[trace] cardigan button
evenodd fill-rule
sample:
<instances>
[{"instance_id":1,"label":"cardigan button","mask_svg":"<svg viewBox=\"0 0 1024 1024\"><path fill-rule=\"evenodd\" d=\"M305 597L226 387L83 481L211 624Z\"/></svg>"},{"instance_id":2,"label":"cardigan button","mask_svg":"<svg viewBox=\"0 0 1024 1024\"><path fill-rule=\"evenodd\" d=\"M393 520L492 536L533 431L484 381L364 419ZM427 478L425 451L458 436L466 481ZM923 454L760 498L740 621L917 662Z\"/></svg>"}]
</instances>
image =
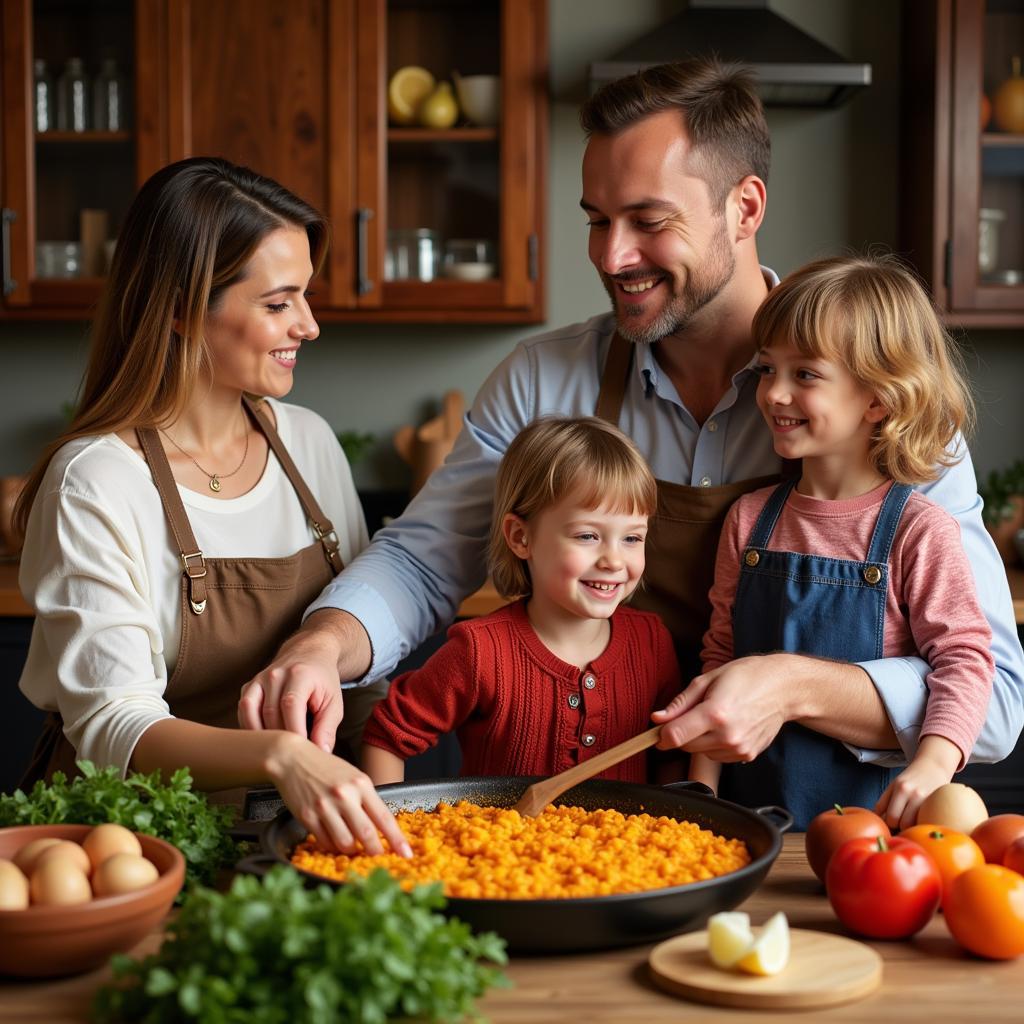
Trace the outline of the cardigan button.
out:
<instances>
[{"instance_id":1,"label":"cardigan button","mask_svg":"<svg viewBox=\"0 0 1024 1024\"><path fill-rule=\"evenodd\" d=\"M754 567L758 565L760 558L759 553L754 550L748 550L744 556L744 562L749 567Z\"/></svg>"},{"instance_id":2,"label":"cardigan button","mask_svg":"<svg viewBox=\"0 0 1024 1024\"><path fill-rule=\"evenodd\" d=\"M582 742L584 746L589 747L593 746L596 742L596 737L592 734L587 733L582 738Z\"/></svg>"},{"instance_id":3,"label":"cardigan button","mask_svg":"<svg viewBox=\"0 0 1024 1024\"><path fill-rule=\"evenodd\" d=\"M569 707L576 710L580 705L581 701L580 694L574 693L569 695L567 699Z\"/></svg>"},{"instance_id":4,"label":"cardigan button","mask_svg":"<svg viewBox=\"0 0 1024 1024\"><path fill-rule=\"evenodd\" d=\"M596 680L593 675L587 674L583 679L583 686L587 689L591 690L595 688L596 684Z\"/></svg>"},{"instance_id":5,"label":"cardigan button","mask_svg":"<svg viewBox=\"0 0 1024 1024\"><path fill-rule=\"evenodd\" d=\"M863 575L866 582L872 585L876 585L881 580L882 574L880 569L876 566L869 566L864 569Z\"/></svg>"}]
</instances>

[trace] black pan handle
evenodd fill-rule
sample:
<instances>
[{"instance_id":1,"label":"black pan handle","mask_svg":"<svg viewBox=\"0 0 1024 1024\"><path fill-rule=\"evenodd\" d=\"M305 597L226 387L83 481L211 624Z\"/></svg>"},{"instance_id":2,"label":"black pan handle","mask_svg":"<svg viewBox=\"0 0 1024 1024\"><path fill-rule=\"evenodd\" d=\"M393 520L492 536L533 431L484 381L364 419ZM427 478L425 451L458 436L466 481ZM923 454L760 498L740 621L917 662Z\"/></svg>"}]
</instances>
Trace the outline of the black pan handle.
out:
<instances>
[{"instance_id":1,"label":"black pan handle","mask_svg":"<svg viewBox=\"0 0 1024 1024\"><path fill-rule=\"evenodd\" d=\"M711 796L715 796L714 792L708 785L692 780L681 780L663 785L661 788L672 791L687 791Z\"/></svg>"},{"instance_id":2,"label":"black pan handle","mask_svg":"<svg viewBox=\"0 0 1024 1024\"><path fill-rule=\"evenodd\" d=\"M782 833L788 831L793 825L795 820L792 814L786 809L777 805L767 805L753 809L756 813L766 818Z\"/></svg>"},{"instance_id":3,"label":"black pan handle","mask_svg":"<svg viewBox=\"0 0 1024 1024\"><path fill-rule=\"evenodd\" d=\"M235 866L235 872L253 875L259 877L265 876L271 868L280 863L278 859L267 854L259 853L242 858Z\"/></svg>"}]
</instances>

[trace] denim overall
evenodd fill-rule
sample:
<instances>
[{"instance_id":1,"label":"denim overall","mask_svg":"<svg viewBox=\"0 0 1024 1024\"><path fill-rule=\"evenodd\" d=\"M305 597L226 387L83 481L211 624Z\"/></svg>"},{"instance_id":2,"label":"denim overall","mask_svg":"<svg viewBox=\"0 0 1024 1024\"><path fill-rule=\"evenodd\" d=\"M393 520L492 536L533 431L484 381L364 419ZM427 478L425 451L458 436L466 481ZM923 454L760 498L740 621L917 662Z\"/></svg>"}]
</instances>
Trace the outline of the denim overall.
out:
<instances>
[{"instance_id":1,"label":"denim overall","mask_svg":"<svg viewBox=\"0 0 1024 1024\"><path fill-rule=\"evenodd\" d=\"M884 496L865 562L767 549L768 542L795 481L786 481L777 487L762 510L744 550L732 616L735 658L783 650L847 662L862 662L882 658L885 611L891 546L911 488L895 483ZM783 805L794 815L796 829L805 831L812 817L837 803L871 808L900 769L859 763L841 742L789 721L768 748L750 764L723 764L719 795L746 806Z\"/></svg>"}]
</instances>

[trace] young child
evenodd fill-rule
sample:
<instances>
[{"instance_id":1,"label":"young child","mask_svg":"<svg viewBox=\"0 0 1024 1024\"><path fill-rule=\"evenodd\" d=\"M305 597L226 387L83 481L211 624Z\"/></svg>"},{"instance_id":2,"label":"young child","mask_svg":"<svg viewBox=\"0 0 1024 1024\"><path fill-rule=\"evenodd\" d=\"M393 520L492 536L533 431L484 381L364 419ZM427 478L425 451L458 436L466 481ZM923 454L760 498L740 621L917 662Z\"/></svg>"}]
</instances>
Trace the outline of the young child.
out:
<instances>
[{"instance_id":1,"label":"young child","mask_svg":"<svg viewBox=\"0 0 1024 1024\"><path fill-rule=\"evenodd\" d=\"M617 428L597 419L542 418L527 427L511 442L498 470L488 569L499 594L522 598L489 615L452 626L446 644L421 668L394 679L388 697L376 706L363 735L363 766L376 785L404 780L404 760L434 745L441 734L455 729L462 748L462 775L547 775L562 771L651 727L648 717L680 691L680 676L670 634L656 615L622 607L641 581L648 518L656 509L656 486L652 474L634 445ZM646 755L638 754L603 773L603 777L635 782L646 781Z\"/></svg>"},{"instance_id":2,"label":"young child","mask_svg":"<svg viewBox=\"0 0 1024 1024\"><path fill-rule=\"evenodd\" d=\"M691 758L690 777L718 789L721 770L721 795L750 805L777 803L780 792L801 794L788 803L800 829L817 813L836 803L872 806L902 828L914 823L921 800L965 765L985 718L994 672L990 631L980 606L955 519L911 487L937 477L935 467L957 461L950 447L973 417L971 397L957 366L955 350L916 279L893 258L841 258L816 261L793 273L769 294L753 321L759 379L757 400L782 458L803 461L800 479L747 494L731 508L722 531L711 598L713 613L701 656L705 675L738 657L785 650L848 662L917 655L929 662L927 709L916 754L904 771L859 763L838 740L789 722L766 751L749 764L720 766L701 754Z\"/></svg>"}]
</instances>

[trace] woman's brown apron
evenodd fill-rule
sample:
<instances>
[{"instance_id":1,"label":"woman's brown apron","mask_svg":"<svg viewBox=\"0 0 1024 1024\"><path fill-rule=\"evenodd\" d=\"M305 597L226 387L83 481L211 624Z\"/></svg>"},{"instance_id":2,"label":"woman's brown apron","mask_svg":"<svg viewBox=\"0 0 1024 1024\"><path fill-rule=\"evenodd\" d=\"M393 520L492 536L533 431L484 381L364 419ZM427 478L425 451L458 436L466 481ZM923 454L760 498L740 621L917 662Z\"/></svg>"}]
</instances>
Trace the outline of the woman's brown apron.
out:
<instances>
[{"instance_id":1,"label":"woman's brown apron","mask_svg":"<svg viewBox=\"0 0 1024 1024\"><path fill-rule=\"evenodd\" d=\"M244 398L246 408L266 438L295 491L318 540L290 556L279 558L206 558L198 546L158 434L153 428L136 431L166 514L183 569L181 581L181 633L177 661L164 693L172 716L217 727L238 727L237 708L241 686L268 665L282 643L299 627L304 610L343 567L337 535L292 460L260 403ZM63 734L63 722L58 712L49 713L22 788L61 769L70 777L75 773L75 750ZM346 705L345 736L360 730L373 705L354 702L364 714Z\"/></svg>"},{"instance_id":2,"label":"woman's brown apron","mask_svg":"<svg viewBox=\"0 0 1024 1024\"><path fill-rule=\"evenodd\" d=\"M714 578L714 564L720 532L729 506L743 494L779 481L778 474L711 487L698 487L657 480L658 503L656 515L650 520L646 546L646 567L642 584L633 597L631 605L658 613L674 638L684 684L700 672L701 641L709 623L711 608L708 593ZM606 359L594 415L617 426L631 371L634 346L615 332Z\"/></svg>"}]
</instances>

